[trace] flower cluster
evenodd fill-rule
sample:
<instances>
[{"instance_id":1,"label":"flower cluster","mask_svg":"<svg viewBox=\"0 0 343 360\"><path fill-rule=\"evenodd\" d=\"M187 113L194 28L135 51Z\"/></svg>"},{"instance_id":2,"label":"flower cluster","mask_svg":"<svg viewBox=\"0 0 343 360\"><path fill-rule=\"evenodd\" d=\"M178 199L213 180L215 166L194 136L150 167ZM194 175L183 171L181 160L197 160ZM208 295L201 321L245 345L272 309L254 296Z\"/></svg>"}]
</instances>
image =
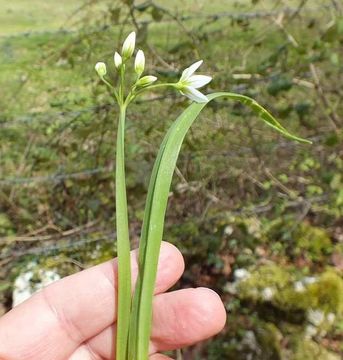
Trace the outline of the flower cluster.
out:
<instances>
[{"instance_id":1,"label":"flower cluster","mask_svg":"<svg viewBox=\"0 0 343 360\"><path fill-rule=\"evenodd\" d=\"M196 62L182 72L181 77L177 83L159 84L155 86L167 86L172 87L176 89L191 100L200 103L207 102L208 98L197 89L202 87L209 83L212 79L210 76L200 75L195 75L196 70L200 67L203 61L201 60ZM121 54L116 51L113 58L115 67L121 74L122 77L125 70L125 64L133 55L135 50L136 36L135 32L131 32L125 40L123 44ZM157 80L156 76L148 75L141 77L145 69L145 56L143 50L138 50L135 57L134 68L137 78L132 90L152 87L152 84ZM95 69L100 77L106 84L111 86L104 78L107 73L106 63L99 62L95 65Z\"/></svg>"}]
</instances>

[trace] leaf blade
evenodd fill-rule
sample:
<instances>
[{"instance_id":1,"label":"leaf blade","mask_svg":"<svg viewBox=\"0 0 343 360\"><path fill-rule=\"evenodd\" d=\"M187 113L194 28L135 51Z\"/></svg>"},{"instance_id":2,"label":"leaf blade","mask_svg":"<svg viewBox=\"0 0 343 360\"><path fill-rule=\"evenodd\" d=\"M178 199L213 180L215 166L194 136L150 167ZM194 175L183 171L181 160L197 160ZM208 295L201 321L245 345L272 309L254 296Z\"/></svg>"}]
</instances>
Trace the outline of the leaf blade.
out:
<instances>
[{"instance_id":1,"label":"leaf blade","mask_svg":"<svg viewBox=\"0 0 343 360\"><path fill-rule=\"evenodd\" d=\"M152 306L153 293L156 277L158 257L163 234L164 220L168 199L169 191L178 156L184 139L189 129L200 113L208 103L197 104L193 103L178 117L169 130L163 141L155 163L149 187L143 225L140 247L139 262L139 267L141 274L138 280L134 297L135 311L132 323L135 326L133 343L135 344L134 355L133 359L142 360L148 360L149 343L151 328ZM209 101L222 97L239 101L244 104L249 106L267 125L273 128L286 137L304 143L312 143L307 140L294 135L289 132L264 108L254 100L244 95L227 92L221 92L208 95Z\"/></svg>"}]
</instances>

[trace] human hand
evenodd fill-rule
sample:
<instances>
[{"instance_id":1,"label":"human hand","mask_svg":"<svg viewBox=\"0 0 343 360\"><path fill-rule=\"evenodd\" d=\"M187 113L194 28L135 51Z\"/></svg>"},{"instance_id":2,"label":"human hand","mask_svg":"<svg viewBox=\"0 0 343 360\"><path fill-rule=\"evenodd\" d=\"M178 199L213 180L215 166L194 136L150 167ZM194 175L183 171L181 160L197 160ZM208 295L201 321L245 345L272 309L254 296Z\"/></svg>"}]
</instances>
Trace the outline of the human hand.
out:
<instances>
[{"instance_id":1,"label":"human hand","mask_svg":"<svg viewBox=\"0 0 343 360\"><path fill-rule=\"evenodd\" d=\"M47 287L0 318L0 360L108 360L113 359L115 351L116 306L115 302L117 263L115 259L63 279ZM163 242L160 255L153 310L153 325L150 349L150 360L164 360L171 359L157 352L175 349L190 345L210 337L219 332L225 324L226 314L222 302L217 294L207 288L186 289L165 293L180 277L185 269L181 253L171 244ZM131 255L133 276L137 275L137 251L133 251Z\"/></svg>"}]
</instances>

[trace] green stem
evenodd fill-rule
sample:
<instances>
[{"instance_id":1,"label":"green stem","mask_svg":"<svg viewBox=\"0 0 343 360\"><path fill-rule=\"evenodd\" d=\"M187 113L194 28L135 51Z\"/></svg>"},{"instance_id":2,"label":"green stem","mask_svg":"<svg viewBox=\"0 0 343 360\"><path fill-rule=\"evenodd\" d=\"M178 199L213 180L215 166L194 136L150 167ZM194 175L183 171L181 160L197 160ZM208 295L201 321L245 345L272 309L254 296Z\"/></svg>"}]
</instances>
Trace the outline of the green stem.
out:
<instances>
[{"instance_id":1,"label":"green stem","mask_svg":"<svg viewBox=\"0 0 343 360\"><path fill-rule=\"evenodd\" d=\"M163 84L158 84L147 86L147 87L140 90L134 93L134 95L130 101L137 97L137 96L146 91L157 88L167 88L165 87L177 88L177 83L167 83Z\"/></svg>"},{"instance_id":2,"label":"green stem","mask_svg":"<svg viewBox=\"0 0 343 360\"><path fill-rule=\"evenodd\" d=\"M120 103L120 113L117 134L116 172L116 218L117 240L118 268L118 296L117 329L116 352L116 360L126 360L130 316L131 304L131 278L130 255L130 246L128 220L127 203L125 177L124 142L125 136L125 128L126 106Z\"/></svg>"}]
</instances>

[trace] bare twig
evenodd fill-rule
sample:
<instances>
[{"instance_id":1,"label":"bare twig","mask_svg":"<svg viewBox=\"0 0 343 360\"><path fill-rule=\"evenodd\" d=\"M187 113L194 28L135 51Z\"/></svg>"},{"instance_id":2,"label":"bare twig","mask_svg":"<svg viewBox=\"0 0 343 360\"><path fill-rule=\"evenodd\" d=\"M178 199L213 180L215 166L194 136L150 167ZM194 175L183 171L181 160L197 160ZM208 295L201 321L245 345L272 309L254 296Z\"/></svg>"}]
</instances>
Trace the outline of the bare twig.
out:
<instances>
[{"instance_id":1,"label":"bare twig","mask_svg":"<svg viewBox=\"0 0 343 360\"><path fill-rule=\"evenodd\" d=\"M78 234L88 232L95 226L98 221L93 221L83 225L79 226L69 230L63 231L59 231L55 234L49 235L40 235L32 236L30 233L29 235L4 237L0 238L0 243L7 244L17 242L31 242L44 241L53 240L57 238L62 238L74 236ZM51 226L47 226L42 229L37 229L36 233L42 232L44 228L45 232L48 228L51 229ZM52 228L56 231L56 226Z\"/></svg>"}]
</instances>

